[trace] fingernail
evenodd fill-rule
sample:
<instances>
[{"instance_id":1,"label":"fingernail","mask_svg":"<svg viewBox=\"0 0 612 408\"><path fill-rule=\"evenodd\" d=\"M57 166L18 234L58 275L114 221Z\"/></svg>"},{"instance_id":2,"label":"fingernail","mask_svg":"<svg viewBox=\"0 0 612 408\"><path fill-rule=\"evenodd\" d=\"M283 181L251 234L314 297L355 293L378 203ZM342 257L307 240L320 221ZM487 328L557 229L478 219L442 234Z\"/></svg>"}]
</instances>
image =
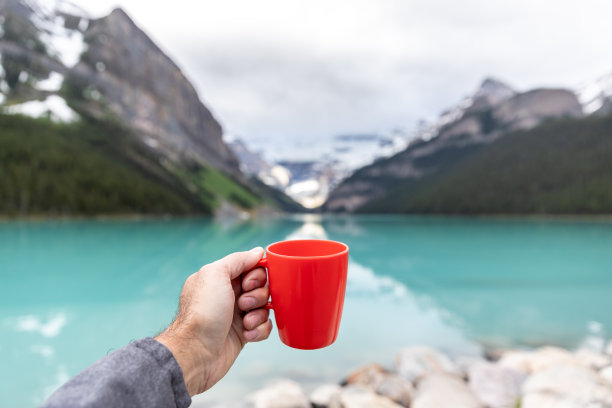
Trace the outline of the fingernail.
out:
<instances>
[{"instance_id":1,"label":"fingernail","mask_svg":"<svg viewBox=\"0 0 612 408\"><path fill-rule=\"evenodd\" d=\"M252 308L254 307L256 303L255 298L251 297L245 297L243 301L242 301L245 308Z\"/></svg>"},{"instance_id":2,"label":"fingernail","mask_svg":"<svg viewBox=\"0 0 612 408\"><path fill-rule=\"evenodd\" d=\"M250 252L254 253L258 253L264 250L263 249L261 246L258 246L254 248L249 251Z\"/></svg>"},{"instance_id":3,"label":"fingernail","mask_svg":"<svg viewBox=\"0 0 612 408\"><path fill-rule=\"evenodd\" d=\"M257 330L253 330L249 331L245 331L244 333L244 337L248 340L254 340L257 336Z\"/></svg>"}]
</instances>

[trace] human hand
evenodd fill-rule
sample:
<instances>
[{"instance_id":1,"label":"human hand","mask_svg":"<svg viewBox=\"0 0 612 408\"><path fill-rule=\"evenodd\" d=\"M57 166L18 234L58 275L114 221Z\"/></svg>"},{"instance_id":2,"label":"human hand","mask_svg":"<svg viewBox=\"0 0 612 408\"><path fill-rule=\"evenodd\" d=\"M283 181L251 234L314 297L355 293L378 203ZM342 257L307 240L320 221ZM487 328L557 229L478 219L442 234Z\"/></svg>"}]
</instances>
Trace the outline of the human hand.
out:
<instances>
[{"instance_id":1,"label":"human hand","mask_svg":"<svg viewBox=\"0 0 612 408\"><path fill-rule=\"evenodd\" d=\"M187 278L180 295L179 310L173 323L155 338L171 351L182 370L188 391L191 396L204 392L211 387L225 375L246 343L267 340L272 328L268 310L264 308L269 296L269 291L266 285L267 278L264 268L254 268L263 255L263 249L259 247L246 252L236 252L205 266Z\"/></svg>"}]
</instances>

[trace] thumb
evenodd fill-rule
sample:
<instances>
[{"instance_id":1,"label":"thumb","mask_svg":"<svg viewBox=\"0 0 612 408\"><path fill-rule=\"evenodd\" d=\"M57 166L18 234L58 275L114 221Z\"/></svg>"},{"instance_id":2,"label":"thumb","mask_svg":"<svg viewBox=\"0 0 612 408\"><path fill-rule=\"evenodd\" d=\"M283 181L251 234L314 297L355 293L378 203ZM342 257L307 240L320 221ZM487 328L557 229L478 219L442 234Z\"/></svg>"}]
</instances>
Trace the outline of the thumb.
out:
<instances>
[{"instance_id":1,"label":"thumb","mask_svg":"<svg viewBox=\"0 0 612 408\"><path fill-rule=\"evenodd\" d=\"M221 259L214 262L213 265L214 265L228 274L230 279L235 279L243 273L254 269L260 259L263 257L264 251L262 247L255 247L249 251L237 252L230 254Z\"/></svg>"}]
</instances>

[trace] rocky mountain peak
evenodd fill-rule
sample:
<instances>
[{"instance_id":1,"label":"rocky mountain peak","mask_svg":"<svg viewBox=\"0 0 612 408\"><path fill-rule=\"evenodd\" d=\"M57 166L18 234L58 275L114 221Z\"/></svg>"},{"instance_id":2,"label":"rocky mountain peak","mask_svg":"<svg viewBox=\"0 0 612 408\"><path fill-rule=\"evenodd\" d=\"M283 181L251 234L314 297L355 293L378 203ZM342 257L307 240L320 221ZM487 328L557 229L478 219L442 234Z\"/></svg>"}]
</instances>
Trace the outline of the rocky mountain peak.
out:
<instances>
[{"instance_id":1,"label":"rocky mountain peak","mask_svg":"<svg viewBox=\"0 0 612 408\"><path fill-rule=\"evenodd\" d=\"M575 95L570 90L556 89L537 89L522 93L517 93L503 82L487 77L473 95L465 98L452 109L442 114L421 138L415 140L403 151L388 159L382 160L360 170L337 187L330 195L324 209L331 211L355 211L377 197L386 194L389 184L393 185L398 180L417 180L432 174L450 157L469 147L488 144L513 131L530 129L547 120L564 117L582 117L582 109Z\"/></svg>"},{"instance_id":2,"label":"rocky mountain peak","mask_svg":"<svg viewBox=\"0 0 612 408\"><path fill-rule=\"evenodd\" d=\"M133 129L142 142L162 156L179 165L194 163L212 166L240 180L245 181L236 158L222 139L222 128L209 110L202 103L195 89L180 69L135 23L123 9L117 7L107 16L94 20L82 10L66 0L39 1L31 0L0 0L3 34L0 38L0 102L39 101L50 96L64 100L83 114L104 119L109 113ZM53 82L52 87L46 82Z\"/></svg>"},{"instance_id":3,"label":"rocky mountain peak","mask_svg":"<svg viewBox=\"0 0 612 408\"><path fill-rule=\"evenodd\" d=\"M438 119L429 125L424 127L419 137L420 139L429 140L438 136L445 127L459 120L467 114L473 112L493 107L514 96L516 93L512 88L500 80L490 77L486 77L480 84L476 91L462 99L455 105L441 113Z\"/></svg>"},{"instance_id":4,"label":"rocky mountain peak","mask_svg":"<svg viewBox=\"0 0 612 408\"><path fill-rule=\"evenodd\" d=\"M487 104L491 106L495 105L515 95L516 94L515 90L505 83L493 77L486 77L482 82L477 90L473 95L473 105L480 99L485 99Z\"/></svg>"},{"instance_id":5,"label":"rocky mountain peak","mask_svg":"<svg viewBox=\"0 0 612 408\"><path fill-rule=\"evenodd\" d=\"M107 17L113 19L117 18L124 19L133 24L134 24L133 20L130 17L121 7L115 7Z\"/></svg>"},{"instance_id":6,"label":"rocky mountain peak","mask_svg":"<svg viewBox=\"0 0 612 408\"><path fill-rule=\"evenodd\" d=\"M186 163L192 162L209 164L239 179L244 180L237 159L222 139L222 128L207 107L202 104L196 91L179 67L141 30L124 10L116 8L108 16L92 21L85 33L86 50L83 54L80 62L70 77L70 82L87 88L96 95L95 101L90 100L84 106L94 115L102 115L107 108L135 128L147 144L175 162Z\"/></svg>"}]
</instances>

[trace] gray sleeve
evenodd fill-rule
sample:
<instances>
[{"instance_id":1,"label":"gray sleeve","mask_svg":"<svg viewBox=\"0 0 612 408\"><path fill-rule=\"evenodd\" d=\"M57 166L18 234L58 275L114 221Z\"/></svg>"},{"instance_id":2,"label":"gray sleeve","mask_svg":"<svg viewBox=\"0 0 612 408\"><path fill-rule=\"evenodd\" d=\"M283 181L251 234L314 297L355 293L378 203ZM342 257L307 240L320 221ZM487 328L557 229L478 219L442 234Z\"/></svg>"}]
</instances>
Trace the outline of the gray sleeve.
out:
<instances>
[{"instance_id":1,"label":"gray sleeve","mask_svg":"<svg viewBox=\"0 0 612 408\"><path fill-rule=\"evenodd\" d=\"M185 408L191 404L191 399L187 391L181 369L170 351L162 344L151 338L145 338L133 342L101 359L74 377L51 395L41 408L91 408L95 407L132 408Z\"/></svg>"}]
</instances>

